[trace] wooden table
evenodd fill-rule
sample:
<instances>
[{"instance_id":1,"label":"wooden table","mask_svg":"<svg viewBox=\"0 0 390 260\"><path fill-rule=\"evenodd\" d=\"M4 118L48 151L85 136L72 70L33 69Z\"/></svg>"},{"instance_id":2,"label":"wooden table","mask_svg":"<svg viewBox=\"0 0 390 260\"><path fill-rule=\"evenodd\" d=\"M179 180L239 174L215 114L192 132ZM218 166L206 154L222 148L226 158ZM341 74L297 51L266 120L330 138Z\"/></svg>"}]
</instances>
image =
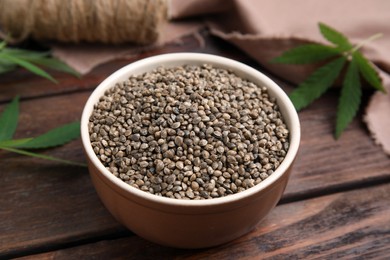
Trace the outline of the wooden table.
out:
<instances>
[{"instance_id":1,"label":"wooden table","mask_svg":"<svg viewBox=\"0 0 390 260\"><path fill-rule=\"evenodd\" d=\"M105 259L125 258L132 259L191 258L241 259L256 258L277 259L320 258L331 259L352 257L390 259L390 160L369 136L360 114L339 140L335 141L332 135L334 124L338 90L334 89L312 105L299 113L302 126L301 148L288 186L280 203L252 232L230 243L214 248L195 250L186 250L163 247L147 241L135 235L116 222L103 206L94 190L86 168L66 165L22 156L0 150L0 258L21 257L43 259L49 258L68 259L90 258ZM212 53L238 60L264 71L261 67L238 49L203 32L205 47L193 36L184 37L180 43L170 44L141 53L130 59L119 60L102 65L80 79L61 73L51 73L61 82L57 85L33 75L21 69L0 77L0 112L15 95L21 95L20 119L16 137L25 137L38 135L54 127L80 119L84 104L94 88L107 76L124 65L144 57L164 53L186 51ZM62 158L85 162L80 139L61 147L41 152ZM288 93L292 86L270 74ZM364 95L369 96L373 92L365 91Z\"/></svg>"}]
</instances>

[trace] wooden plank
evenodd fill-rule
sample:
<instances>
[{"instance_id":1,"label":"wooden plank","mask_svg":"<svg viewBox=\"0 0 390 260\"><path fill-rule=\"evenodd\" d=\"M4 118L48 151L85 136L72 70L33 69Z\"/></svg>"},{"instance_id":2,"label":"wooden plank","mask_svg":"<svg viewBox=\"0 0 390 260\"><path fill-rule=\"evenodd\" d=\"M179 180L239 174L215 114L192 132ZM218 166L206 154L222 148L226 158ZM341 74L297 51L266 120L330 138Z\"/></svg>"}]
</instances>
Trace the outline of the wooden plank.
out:
<instances>
[{"instance_id":1,"label":"wooden plank","mask_svg":"<svg viewBox=\"0 0 390 260\"><path fill-rule=\"evenodd\" d=\"M64 73L48 70L48 71L60 84L56 84L33 74L24 69L20 69L1 75L0 80L0 104L10 100L16 95L20 95L24 98L34 98L44 96L68 93L83 90L92 90L109 75L120 68L139 59L155 55L174 52L192 51L193 52L212 51L216 48L220 48L226 52L238 51L233 46L222 48L213 44L213 40L208 40L209 44L207 48L203 48L195 35L189 35L175 42L170 43L163 46L159 46L146 48L142 51L139 50L131 52L121 59L105 63L98 66L89 73L80 78L74 77ZM201 37L210 38L210 35L206 32L201 32ZM247 57L243 54L238 52L240 57Z\"/></svg>"},{"instance_id":2,"label":"wooden plank","mask_svg":"<svg viewBox=\"0 0 390 260\"><path fill-rule=\"evenodd\" d=\"M123 232L124 230L102 206L93 188L87 172L87 168L63 165L58 163L22 156L16 154L0 151L0 162L2 162L0 170L1 179L0 186L2 193L0 197L0 257L18 251L28 251L34 247L44 248L57 243L61 244L71 241L75 241L90 237ZM67 95L66 97L42 99L21 103L21 113L16 138L29 137L40 134L56 126L79 119L81 113L82 105L87 99L88 93ZM41 152L54 156L80 162L85 162L80 140L76 140L62 147Z\"/></svg>"},{"instance_id":3,"label":"wooden plank","mask_svg":"<svg viewBox=\"0 0 390 260\"><path fill-rule=\"evenodd\" d=\"M374 143L362 121L362 110L357 116L350 126L346 130L337 141L333 137L338 96L338 90L332 90L310 106L299 113L302 131L301 147L294 170L293 175L289 183L285 193L285 199L291 199L309 194L321 193L324 189L331 190L338 190L344 186L358 186L370 182L378 182L390 180L390 157L386 156L379 146ZM370 95L366 90L365 94Z\"/></svg>"},{"instance_id":4,"label":"wooden plank","mask_svg":"<svg viewBox=\"0 0 390 260\"><path fill-rule=\"evenodd\" d=\"M230 243L214 248L198 250L181 250L160 246L144 240L136 236L113 240L107 240L66 249L30 256L29 259L150 259L290 259L322 259L353 258L358 257L362 259L374 258L379 259L390 259L390 205L388 201L390 194L390 183L366 189L356 190L278 206L271 212L269 216L250 233Z\"/></svg>"},{"instance_id":5,"label":"wooden plank","mask_svg":"<svg viewBox=\"0 0 390 260\"><path fill-rule=\"evenodd\" d=\"M3 163L0 170L2 179L0 186L2 193L0 200L0 231L0 255L31 251L55 245L62 245L85 239L124 231L122 227L114 221L99 202L87 175L87 170L25 157L0 151L0 159ZM389 181L390 159L383 154L378 146L374 145L361 124L356 120L338 142L334 141L331 135L333 124L336 92L327 95L318 102L300 114L302 123L302 140L301 151L284 198L286 200L307 195L314 192L332 192L332 188L363 185L373 179ZM65 95L30 100L22 102L21 107L20 123L16 136L18 138L38 135L53 127L79 119L84 103L88 99L89 91ZM73 160L83 161L82 148L79 140L63 147L46 151L47 154ZM350 159L351 154L356 157ZM4 110L2 105L0 111Z\"/></svg>"},{"instance_id":6,"label":"wooden plank","mask_svg":"<svg viewBox=\"0 0 390 260\"><path fill-rule=\"evenodd\" d=\"M24 98L33 98L70 93L78 91L93 90L98 84L115 71L124 66L130 63L140 59L156 55L177 52L196 52L213 54L222 56L237 60L260 69L259 65L236 47L226 42L212 36L206 31L202 30L196 34L189 35L163 46L146 47L143 51L131 52L123 58L112 61L99 65L90 72L80 78L77 78L64 73L48 70L48 71L60 84L56 84L35 75L23 69L18 69L0 76L0 104L8 101L17 95L21 95Z\"/></svg>"}]
</instances>

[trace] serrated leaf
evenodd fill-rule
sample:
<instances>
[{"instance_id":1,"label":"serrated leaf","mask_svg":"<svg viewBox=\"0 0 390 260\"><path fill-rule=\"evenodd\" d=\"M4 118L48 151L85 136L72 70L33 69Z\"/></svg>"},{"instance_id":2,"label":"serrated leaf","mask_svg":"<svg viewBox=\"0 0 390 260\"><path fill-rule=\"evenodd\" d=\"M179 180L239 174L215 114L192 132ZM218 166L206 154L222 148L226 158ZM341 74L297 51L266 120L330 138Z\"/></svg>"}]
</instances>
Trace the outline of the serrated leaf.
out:
<instances>
[{"instance_id":1,"label":"serrated leaf","mask_svg":"<svg viewBox=\"0 0 390 260\"><path fill-rule=\"evenodd\" d=\"M358 67L356 61L352 60L349 65L344 79L339 100L336 122L335 136L337 140L343 131L354 118L358 110L360 105L362 92L361 87Z\"/></svg>"},{"instance_id":2,"label":"serrated leaf","mask_svg":"<svg viewBox=\"0 0 390 260\"><path fill-rule=\"evenodd\" d=\"M337 78L341 71L346 61L344 57L339 58L326 64L318 69L314 72L303 82L293 91L291 92L289 96L295 107L298 111L308 105L323 94L334 82Z\"/></svg>"},{"instance_id":3,"label":"serrated leaf","mask_svg":"<svg viewBox=\"0 0 390 260\"><path fill-rule=\"evenodd\" d=\"M6 140L0 141L0 146L5 147L16 147L31 140L33 138L24 138L22 139L18 139Z\"/></svg>"},{"instance_id":4,"label":"serrated leaf","mask_svg":"<svg viewBox=\"0 0 390 260\"><path fill-rule=\"evenodd\" d=\"M51 130L46 133L34 138L29 141L13 146L14 147L26 149L37 149L48 148L62 145L80 136L80 122L73 122L73 123L67 124L60 127L55 128Z\"/></svg>"},{"instance_id":5,"label":"serrated leaf","mask_svg":"<svg viewBox=\"0 0 390 260\"><path fill-rule=\"evenodd\" d=\"M49 58L45 57L46 58L36 58L32 59L30 58L26 58L26 60L38 65L39 65L55 70L68 73L75 76L80 77L80 74L66 64L58 60L53 58Z\"/></svg>"},{"instance_id":6,"label":"serrated leaf","mask_svg":"<svg viewBox=\"0 0 390 260\"><path fill-rule=\"evenodd\" d=\"M83 163L76 162L63 159L46 155L36 153L28 151L18 149L10 147L4 147L0 146L0 150L1 149L12 152L28 156L48 160L55 161L66 164L84 167L88 166Z\"/></svg>"},{"instance_id":7,"label":"serrated leaf","mask_svg":"<svg viewBox=\"0 0 390 260\"><path fill-rule=\"evenodd\" d=\"M0 44L0 50L4 49L6 46L6 42L5 41L1 41Z\"/></svg>"},{"instance_id":8,"label":"serrated leaf","mask_svg":"<svg viewBox=\"0 0 390 260\"><path fill-rule=\"evenodd\" d=\"M13 56L17 56L18 58L22 58L22 59L26 57L33 58L38 58L45 57L51 54L47 51L43 52L33 51L16 48L4 48L2 52L8 55Z\"/></svg>"},{"instance_id":9,"label":"serrated leaf","mask_svg":"<svg viewBox=\"0 0 390 260\"><path fill-rule=\"evenodd\" d=\"M374 68L371 62L364 57L361 53L357 51L353 54L353 58L356 62L359 70L364 79L372 86L377 89L385 93L385 89L380 78L378 73Z\"/></svg>"},{"instance_id":10,"label":"serrated leaf","mask_svg":"<svg viewBox=\"0 0 390 260\"><path fill-rule=\"evenodd\" d=\"M14 134L18 123L19 111L19 97L15 97L10 104L7 105L4 110L0 116L0 141L12 139L12 138Z\"/></svg>"},{"instance_id":11,"label":"serrated leaf","mask_svg":"<svg viewBox=\"0 0 390 260\"><path fill-rule=\"evenodd\" d=\"M0 60L0 74L8 72L13 70L17 67L16 66L15 64L4 60Z\"/></svg>"},{"instance_id":12,"label":"serrated leaf","mask_svg":"<svg viewBox=\"0 0 390 260\"><path fill-rule=\"evenodd\" d=\"M271 61L275 63L294 64L306 64L321 61L342 54L339 50L333 47L328 46L319 44L306 44L308 45L303 45L289 50L285 52L280 56Z\"/></svg>"},{"instance_id":13,"label":"serrated leaf","mask_svg":"<svg viewBox=\"0 0 390 260\"><path fill-rule=\"evenodd\" d=\"M323 23L319 23L319 26L321 34L323 35L325 39L339 47L342 51L347 51L353 48L352 44L349 41L347 37L342 34L342 33L337 31L329 26Z\"/></svg>"},{"instance_id":14,"label":"serrated leaf","mask_svg":"<svg viewBox=\"0 0 390 260\"><path fill-rule=\"evenodd\" d=\"M4 59L8 61L12 62L26 69L35 74L43 77L55 83L57 83L57 81L51 76L46 72L33 64L22 59L20 59L2 52L1 54L0 52L0 59Z\"/></svg>"},{"instance_id":15,"label":"serrated leaf","mask_svg":"<svg viewBox=\"0 0 390 260\"><path fill-rule=\"evenodd\" d=\"M36 65L40 65L45 67L59 71L65 72L78 77L81 75L66 64L59 60L55 58L48 57L50 54L50 52L39 52L20 49L14 48L8 48L3 51L3 52L7 54L29 62Z\"/></svg>"}]
</instances>

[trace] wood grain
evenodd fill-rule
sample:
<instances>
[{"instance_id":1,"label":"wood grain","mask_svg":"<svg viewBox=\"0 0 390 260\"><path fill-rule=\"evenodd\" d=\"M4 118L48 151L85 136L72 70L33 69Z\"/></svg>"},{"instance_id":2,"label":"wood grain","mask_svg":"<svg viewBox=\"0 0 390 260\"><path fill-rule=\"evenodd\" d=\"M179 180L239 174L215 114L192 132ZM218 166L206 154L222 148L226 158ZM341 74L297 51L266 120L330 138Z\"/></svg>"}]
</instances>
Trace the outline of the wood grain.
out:
<instances>
[{"instance_id":1,"label":"wood grain","mask_svg":"<svg viewBox=\"0 0 390 260\"><path fill-rule=\"evenodd\" d=\"M128 249L133 257L146 252L145 256L183 256L205 257L209 256L253 257L247 251L261 253L265 256L278 258L283 253L298 256L311 256L326 252L328 258L336 257L340 252L365 253L357 250L367 250L368 257L387 249L375 236L389 242L388 226L380 232L377 227L390 219L382 214L389 211L384 205L388 200L389 191L388 186L375 187L381 183L390 183L390 158L385 156L379 147L374 144L361 121L361 113L337 142L332 138L338 90L332 90L299 114L302 126L302 141L298 158L282 202L300 201L278 206L275 212L254 232L230 245L203 251L190 251L162 248L136 237L115 222L99 201L90 181L86 169L49 162L0 151L0 191L0 257L21 256L89 243L92 249L104 256L115 256L115 247L120 257ZM59 125L80 119L82 108L93 88L106 76L132 59L128 59L108 63L99 67L80 80L64 74L58 74L60 85L54 85L20 70L0 79L0 111L4 110L5 102L22 92L21 112L16 138L35 136ZM149 55L175 51L200 51L218 54L236 59L261 69L258 65L234 47L221 41L206 36L206 49L201 49L195 38L186 38L182 45L165 46L139 54L135 59ZM81 144L79 140L59 148L41 151L46 154L80 162L84 161ZM75 252L70 249L41 256L48 257ZM292 89L290 85L276 79L288 93ZM355 218L369 211L368 222ZM320 213L329 220L322 222L313 216ZM306 199L336 192L340 193L312 200ZM128 238L91 243L108 238L114 239L124 236ZM321 245L317 248L311 240ZM351 208L348 203L358 205ZM353 189L357 191L341 193ZM344 211L343 206L352 211ZM285 219L291 215L290 222ZM344 224L338 224L339 219ZM320 237L313 236L321 233Z\"/></svg>"},{"instance_id":2,"label":"wood grain","mask_svg":"<svg viewBox=\"0 0 390 260\"><path fill-rule=\"evenodd\" d=\"M67 249L50 252L29 257L29 259L156 259L318 259L355 258L366 259L378 257L384 259L390 257L390 205L388 201L390 194L390 184L358 190L277 206L269 216L250 233L234 241L218 247L200 250L180 250L157 245L135 236L113 240L108 240Z\"/></svg>"},{"instance_id":3,"label":"wood grain","mask_svg":"<svg viewBox=\"0 0 390 260\"><path fill-rule=\"evenodd\" d=\"M115 71L124 66L139 59L155 55L174 52L193 51L202 51L200 43L193 35L189 35L176 42L167 44L162 47L149 48L142 51L134 52L129 51L128 55L122 59L117 60L99 65L89 73L79 78L60 72L58 72L48 69L47 71L57 80L59 84L53 83L45 79L35 75L24 69L20 69L1 75L0 80L0 104L9 101L16 95L20 95L24 98L35 98L70 93L78 91L93 90L98 84ZM200 34L205 37L209 37L207 31ZM210 45L209 52L215 49L214 45ZM242 53L240 57L245 57ZM230 49L235 48L231 46ZM205 52L207 49L203 49Z\"/></svg>"},{"instance_id":4,"label":"wood grain","mask_svg":"<svg viewBox=\"0 0 390 260\"><path fill-rule=\"evenodd\" d=\"M23 251L38 247L43 248L72 241L77 241L90 237L122 232L122 227L116 223L100 203L90 181L86 168L62 165L57 163L26 157L11 153L0 151L0 161L3 162L0 171L1 178L0 187L2 194L0 198L0 256L10 254L19 250ZM20 119L16 137L28 137L38 135L58 125L73 121L79 120L82 104L86 100L88 93L83 94L70 95L65 98L52 98L36 100L29 102L22 102ZM83 162L84 156L81 147L81 142L78 140L59 148L41 152L58 157Z\"/></svg>"},{"instance_id":5,"label":"wood grain","mask_svg":"<svg viewBox=\"0 0 390 260\"><path fill-rule=\"evenodd\" d=\"M0 184L2 195L0 199L1 219L5 220L0 223L0 242L0 253L7 254L45 248L45 245L55 246L85 239L96 236L101 236L123 231L120 225L115 223L99 202L87 175L87 169L65 166L0 151L0 160L8 162L0 168L3 180ZM327 121L329 109L320 103L309 109L316 110L316 116L312 116L307 110L301 117L303 129L301 151L284 199L305 194L314 190L325 192L335 186L343 186L353 183L362 183L369 178L386 178L389 174L390 162L371 141L356 121L344 136L337 142L332 139L331 132L332 123ZM36 99L22 102L20 119L16 137L26 137L40 134L55 126L79 119L84 103L90 93L83 92L59 96ZM44 152L50 155L83 162L82 148L80 141L75 141L63 147ZM357 152L356 156L359 160L350 160L351 150ZM324 102L332 102L334 95L327 95Z\"/></svg>"},{"instance_id":6,"label":"wood grain","mask_svg":"<svg viewBox=\"0 0 390 260\"><path fill-rule=\"evenodd\" d=\"M338 90L332 90L306 109L299 113L302 130L301 148L298 156L293 175L285 193L285 199L291 199L308 194L313 194L320 193L325 189L341 190L345 187L350 186L363 186L371 182L384 182L390 180L390 158L384 154L380 147L376 145L370 137L365 125L361 121L363 116L361 111L352 123L341 136L339 140L335 140L333 136L338 96Z\"/></svg>"}]
</instances>

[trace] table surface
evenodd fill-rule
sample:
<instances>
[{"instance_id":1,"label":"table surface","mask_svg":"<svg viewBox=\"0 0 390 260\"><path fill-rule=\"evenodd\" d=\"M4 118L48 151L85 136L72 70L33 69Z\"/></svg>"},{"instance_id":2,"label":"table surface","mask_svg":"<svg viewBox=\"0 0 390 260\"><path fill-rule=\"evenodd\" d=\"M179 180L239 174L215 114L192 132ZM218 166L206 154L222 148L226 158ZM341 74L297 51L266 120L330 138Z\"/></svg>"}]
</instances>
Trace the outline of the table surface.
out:
<instances>
[{"instance_id":1,"label":"table surface","mask_svg":"<svg viewBox=\"0 0 390 260\"><path fill-rule=\"evenodd\" d=\"M143 259L180 258L198 259L203 258L231 259L264 258L320 258L331 259L358 256L365 258L390 259L390 160L372 140L362 120L362 111L337 142L333 136L338 90L333 89L299 114L302 127L301 147L287 188L277 207L251 232L227 244L212 248L193 250L174 249L157 245L135 235L116 222L97 197L86 168L67 165L0 151L0 258L21 257L43 259L50 258L63 259L96 258L102 259L131 258ZM199 37L187 36L178 41L135 54L132 58L118 60L101 65L80 79L61 73L51 72L60 84L54 84L22 69L0 76L0 112L15 95L21 95L20 114L16 137L35 136L62 124L79 120L85 102L95 87L107 76L124 65L144 57L164 53L190 51L216 54L238 60L265 72L288 92L295 87L269 73L237 48L202 31L203 40L199 42ZM45 154L81 162L85 162L80 139L58 148L40 151ZM364 105L372 92L365 90Z\"/></svg>"}]
</instances>

